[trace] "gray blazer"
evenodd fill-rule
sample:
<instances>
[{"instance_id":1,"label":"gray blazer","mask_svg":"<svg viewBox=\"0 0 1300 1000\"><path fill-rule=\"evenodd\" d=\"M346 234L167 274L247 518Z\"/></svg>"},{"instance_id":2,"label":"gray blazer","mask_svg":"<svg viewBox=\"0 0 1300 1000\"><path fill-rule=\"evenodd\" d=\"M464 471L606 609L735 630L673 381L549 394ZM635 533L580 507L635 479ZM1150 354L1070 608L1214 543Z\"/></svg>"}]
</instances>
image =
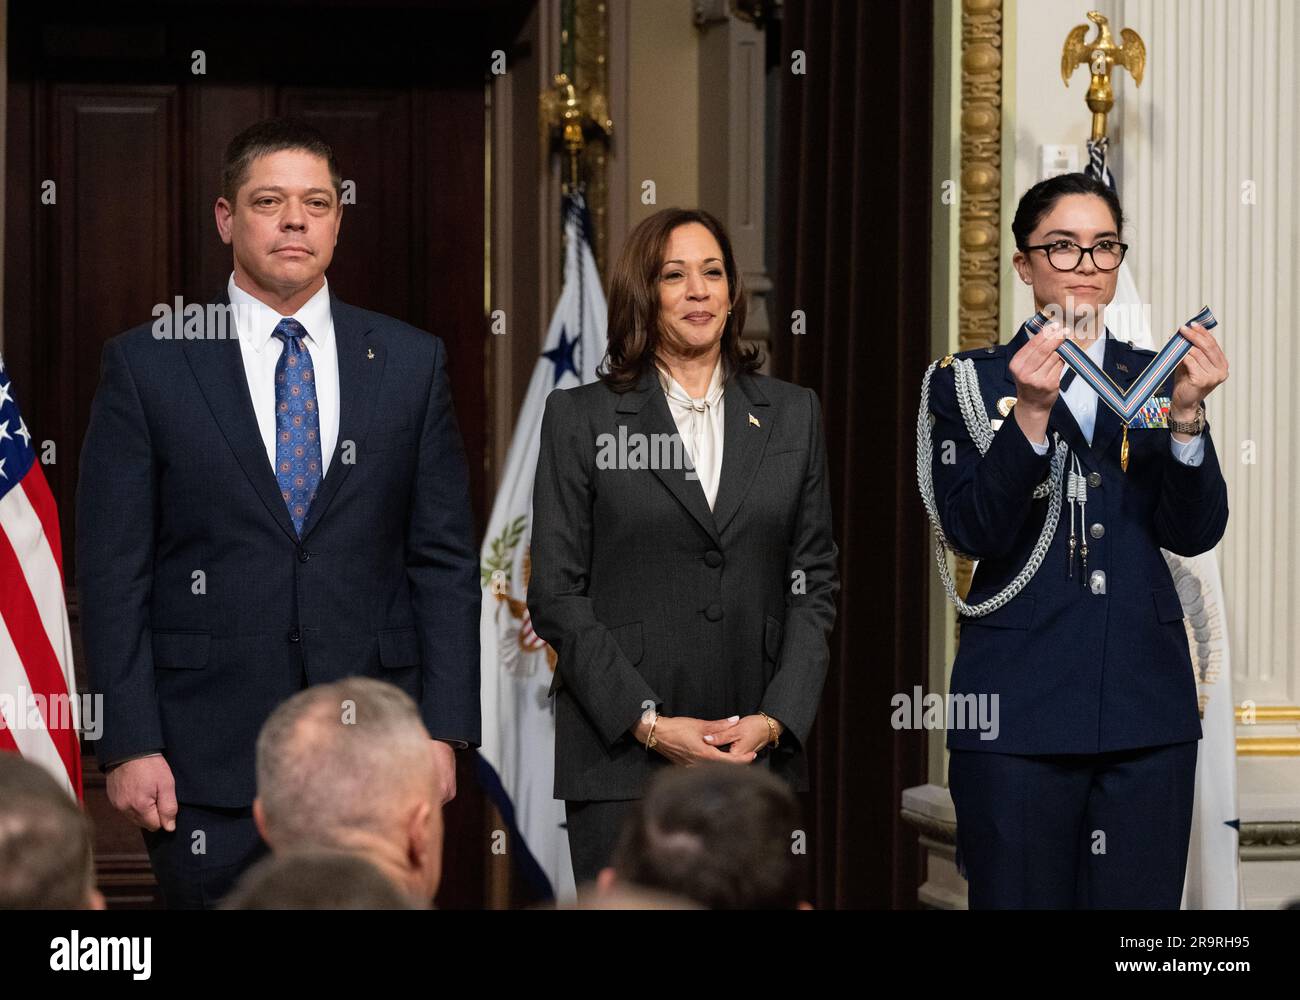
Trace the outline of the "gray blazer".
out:
<instances>
[{"instance_id":1,"label":"gray blazer","mask_svg":"<svg viewBox=\"0 0 1300 1000\"><path fill-rule=\"evenodd\" d=\"M805 748L826 675L839 586L819 400L813 391L761 375L736 375L725 389L723 463L712 512L698 480L681 468L608 468L609 439L663 441L677 432L657 376L650 369L633 390L620 394L599 382L551 393L547 400L533 497L534 517L527 601L534 629L559 655L552 684L557 726L554 795L569 800L637 798L649 778L669 761L638 743L629 731L651 703L664 715L714 719L763 711L782 722L786 731L777 749L762 751L756 761L802 789L808 787Z\"/></svg>"}]
</instances>

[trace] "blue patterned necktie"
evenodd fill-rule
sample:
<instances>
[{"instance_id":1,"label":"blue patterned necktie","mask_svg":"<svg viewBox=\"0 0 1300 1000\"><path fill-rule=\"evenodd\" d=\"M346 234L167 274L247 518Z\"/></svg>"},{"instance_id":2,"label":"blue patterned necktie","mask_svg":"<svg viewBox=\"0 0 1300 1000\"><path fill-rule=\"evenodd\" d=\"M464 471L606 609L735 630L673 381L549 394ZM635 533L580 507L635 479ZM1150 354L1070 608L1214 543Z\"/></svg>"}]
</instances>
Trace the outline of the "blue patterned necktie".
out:
<instances>
[{"instance_id":1,"label":"blue patterned necktie","mask_svg":"<svg viewBox=\"0 0 1300 1000\"><path fill-rule=\"evenodd\" d=\"M317 398L311 355L301 341L308 331L293 318L282 318L272 334L285 343L275 373L276 425L276 474L280 489L297 533L301 537L306 516L321 480L322 459Z\"/></svg>"}]
</instances>

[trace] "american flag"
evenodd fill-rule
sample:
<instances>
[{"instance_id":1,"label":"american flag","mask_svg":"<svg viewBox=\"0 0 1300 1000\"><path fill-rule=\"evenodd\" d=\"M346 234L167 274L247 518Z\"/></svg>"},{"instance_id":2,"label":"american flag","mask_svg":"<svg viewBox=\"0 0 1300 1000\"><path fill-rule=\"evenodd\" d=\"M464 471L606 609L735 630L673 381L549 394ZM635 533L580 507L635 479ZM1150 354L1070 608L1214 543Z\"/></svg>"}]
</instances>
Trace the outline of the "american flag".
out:
<instances>
[{"instance_id":1,"label":"american flag","mask_svg":"<svg viewBox=\"0 0 1300 1000\"><path fill-rule=\"evenodd\" d=\"M80 714L74 676L71 634L64 595L61 544L57 508L34 449L31 435L10 392L12 384L0 357L0 751L13 751L48 768L79 801L82 797L81 766L78 732Z\"/></svg>"}]
</instances>

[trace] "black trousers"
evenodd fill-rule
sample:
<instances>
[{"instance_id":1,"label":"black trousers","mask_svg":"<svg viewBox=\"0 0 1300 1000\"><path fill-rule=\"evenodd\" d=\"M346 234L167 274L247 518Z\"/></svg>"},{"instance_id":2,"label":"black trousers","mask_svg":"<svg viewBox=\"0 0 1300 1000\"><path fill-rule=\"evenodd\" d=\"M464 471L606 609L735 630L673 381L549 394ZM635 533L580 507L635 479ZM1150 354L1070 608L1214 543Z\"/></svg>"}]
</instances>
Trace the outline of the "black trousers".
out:
<instances>
[{"instance_id":1,"label":"black trousers","mask_svg":"<svg viewBox=\"0 0 1300 1000\"><path fill-rule=\"evenodd\" d=\"M1190 833L1198 742L1191 742L1099 754L1019 755L953 750L950 757L949 784L957 815L958 864L966 870L970 908L1102 908L1177 909L1181 903Z\"/></svg>"},{"instance_id":2,"label":"black trousers","mask_svg":"<svg viewBox=\"0 0 1300 1000\"><path fill-rule=\"evenodd\" d=\"M269 850L258 833L250 808L221 808L180 803L174 831L142 831L153 871L159 883L169 909L213 909L233 886L243 872Z\"/></svg>"},{"instance_id":3,"label":"black trousers","mask_svg":"<svg viewBox=\"0 0 1300 1000\"><path fill-rule=\"evenodd\" d=\"M567 830L575 881L578 887L595 879L600 870L609 864L624 822L638 799L602 801L579 801L565 800Z\"/></svg>"}]
</instances>

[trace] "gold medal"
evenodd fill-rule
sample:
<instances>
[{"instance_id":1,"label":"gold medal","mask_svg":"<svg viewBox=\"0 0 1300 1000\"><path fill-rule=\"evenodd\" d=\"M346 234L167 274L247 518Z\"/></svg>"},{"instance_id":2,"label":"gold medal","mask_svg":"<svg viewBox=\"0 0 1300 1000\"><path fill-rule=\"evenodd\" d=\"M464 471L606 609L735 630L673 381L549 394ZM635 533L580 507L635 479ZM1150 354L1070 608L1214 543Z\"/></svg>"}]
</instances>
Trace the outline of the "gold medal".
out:
<instances>
[{"instance_id":1,"label":"gold medal","mask_svg":"<svg viewBox=\"0 0 1300 1000\"><path fill-rule=\"evenodd\" d=\"M1124 424L1121 448L1121 464L1122 470L1126 473L1128 468L1129 456L1128 425Z\"/></svg>"},{"instance_id":2,"label":"gold medal","mask_svg":"<svg viewBox=\"0 0 1300 1000\"><path fill-rule=\"evenodd\" d=\"M997 402L996 407L1000 415L1005 418L1010 414L1012 408L1017 403L1017 397L1008 396L1000 398Z\"/></svg>"}]
</instances>

